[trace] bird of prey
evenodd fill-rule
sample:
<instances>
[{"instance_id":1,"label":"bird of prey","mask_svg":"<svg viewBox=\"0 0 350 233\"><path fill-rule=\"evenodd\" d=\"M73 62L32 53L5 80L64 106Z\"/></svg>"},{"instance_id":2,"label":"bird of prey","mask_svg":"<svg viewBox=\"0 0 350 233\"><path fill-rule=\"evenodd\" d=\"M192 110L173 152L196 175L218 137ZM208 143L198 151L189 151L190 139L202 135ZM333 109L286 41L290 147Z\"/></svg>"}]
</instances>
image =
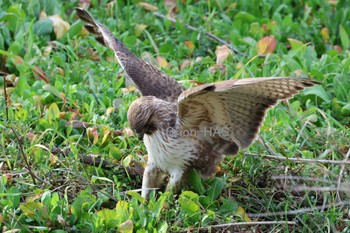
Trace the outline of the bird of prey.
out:
<instances>
[{"instance_id":1,"label":"bird of prey","mask_svg":"<svg viewBox=\"0 0 350 233\"><path fill-rule=\"evenodd\" d=\"M154 67L132 55L119 40L114 37L106 27L96 21L83 9L77 8L78 16L89 24L85 26L91 32L97 35L98 41L114 50L120 64L135 83L140 90L142 96L131 104L128 111L128 120L132 130L143 138L148 154L148 161L144 172L142 184L142 196L148 198L150 188L160 188L164 182L162 174L167 174L169 178L166 190L177 190L185 177L187 171L191 168L197 169L203 178L207 178L215 174L217 165L222 161L225 155L234 155L238 153L239 149L246 148L251 144L256 137L268 109L280 100L291 98L305 88L314 85L318 82L306 79L286 78L275 77L271 78L251 78L236 80L231 80L202 85L185 90L173 79Z\"/></svg>"}]
</instances>

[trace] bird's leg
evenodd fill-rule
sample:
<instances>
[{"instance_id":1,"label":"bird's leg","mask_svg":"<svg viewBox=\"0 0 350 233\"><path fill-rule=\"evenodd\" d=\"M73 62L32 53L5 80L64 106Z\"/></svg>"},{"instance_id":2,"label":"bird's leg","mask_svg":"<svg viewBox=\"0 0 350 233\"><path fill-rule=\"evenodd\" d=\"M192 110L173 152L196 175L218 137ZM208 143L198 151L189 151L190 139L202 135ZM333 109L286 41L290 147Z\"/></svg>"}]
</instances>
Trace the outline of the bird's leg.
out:
<instances>
[{"instance_id":1,"label":"bird's leg","mask_svg":"<svg viewBox=\"0 0 350 233\"><path fill-rule=\"evenodd\" d=\"M153 163L147 163L146 167L144 171L142 183L142 189L141 196L147 199L149 198L149 194L151 190L151 188L161 188L163 181L162 171L156 167Z\"/></svg>"},{"instance_id":2,"label":"bird's leg","mask_svg":"<svg viewBox=\"0 0 350 233\"><path fill-rule=\"evenodd\" d=\"M174 170L170 172L169 173L170 176L169 181L167 185L166 190L167 191L172 191L173 193L177 193L175 192L179 191L180 186L184 172L181 170Z\"/></svg>"}]
</instances>

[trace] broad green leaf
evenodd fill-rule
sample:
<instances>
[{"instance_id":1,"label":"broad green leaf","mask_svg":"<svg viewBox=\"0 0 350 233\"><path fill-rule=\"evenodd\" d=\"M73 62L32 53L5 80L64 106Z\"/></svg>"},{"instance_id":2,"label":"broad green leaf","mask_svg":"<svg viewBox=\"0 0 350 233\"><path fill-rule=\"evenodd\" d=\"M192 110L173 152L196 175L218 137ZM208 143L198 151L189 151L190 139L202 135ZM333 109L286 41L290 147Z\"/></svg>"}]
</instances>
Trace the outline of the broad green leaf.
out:
<instances>
[{"instance_id":1,"label":"broad green leaf","mask_svg":"<svg viewBox=\"0 0 350 233\"><path fill-rule=\"evenodd\" d=\"M239 21L239 20L245 23L250 23L255 21L256 20L255 16L246 12L245 12L242 11L238 13L234 18L235 21Z\"/></svg>"},{"instance_id":2,"label":"broad green leaf","mask_svg":"<svg viewBox=\"0 0 350 233\"><path fill-rule=\"evenodd\" d=\"M198 194L195 193L190 191L184 191L180 196L178 201L181 207L181 210L189 214L197 212L200 210L199 202L199 198Z\"/></svg>"},{"instance_id":3,"label":"broad green leaf","mask_svg":"<svg viewBox=\"0 0 350 233\"><path fill-rule=\"evenodd\" d=\"M160 216L161 210L162 210L166 199L169 194L169 192L166 192L162 194L156 201L152 206L150 203L150 208L152 216L156 218L157 220Z\"/></svg>"},{"instance_id":4,"label":"broad green leaf","mask_svg":"<svg viewBox=\"0 0 350 233\"><path fill-rule=\"evenodd\" d=\"M203 185L199 174L197 170L191 168L188 174L188 180L189 184L194 191L201 195L204 194L205 190Z\"/></svg>"},{"instance_id":5,"label":"broad green leaf","mask_svg":"<svg viewBox=\"0 0 350 233\"><path fill-rule=\"evenodd\" d=\"M44 212L43 207L44 207L42 203L34 202L29 202L20 206L20 208L24 214L31 218L33 218L38 214L37 212L43 213Z\"/></svg>"},{"instance_id":6,"label":"broad green leaf","mask_svg":"<svg viewBox=\"0 0 350 233\"><path fill-rule=\"evenodd\" d=\"M347 33L345 29L342 25L339 25L339 33L342 45L345 50L349 49L350 43L349 35Z\"/></svg>"},{"instance_id":7,"label":"broad green leaf","mask_svg":"<svg viewBox=\"0 0 350 233\"><path fill-rule=\"evenodd\" d=\"M223 199L222 202L222 204L219 210L219 213L224 214L231 214L235 212L236 210L237 212L238 204L235 200L231 199Z\"/></svg>"},{"instance_id":8,"label":"broad green leaf","mask_svg":"<svg viewBox=\"0 0 350 233\"><path fill-rule=\"evenodd\" d=\"M98 210L97 215L100 221L101 221L108 227L112 227L112 226L117 224L117 223L122 221L122 220L118 218L118 216L116 212L116 210L107 209L103 209L99 211Z\"/></svg>"},{"instance_id":9,"label":"broad green leaf","mask_svg":"<svg viewBox=\"0 0 350 233\"><path fill-rule=\"evenodd\" d=\"M341 108L341 114L343 115L350 116L350 103L347 104Z\"/></svg>"},{"instance_id":10,"label":"broad green leaf","mask_svg":"<svg viewBox=\"0 0 350 233\"><path fill-rule=\"evenodd\" d=\"M292 51L293 50L297 50L303 48L305 46L304 43L303 43L300 41L292 38L288 38L289 43L290 43Z\"/></svg>"},{"instance_id":11,"label":"broad green leaf","mask_svg":"<svg viewBox=\"0 0 350 233\"><path fill-rule=\"evenodd\" d=\"M15 187L11 187L8 191L8 194L12 194L13 195L8 195L8 199L11 201L12 207L13 208L17 208L20 203L21 194L19 190Z\"/></svg>"},{"instance_id":12,"label":"broad green leaf","mask_svg":"<svg viewBox=\"0 0 350 233\"><path fill-rule=\"evenodd\" d=\"M133 222L132 220L128 220L120 224L119 228L119 232L122 233L132 233L133 231Z\"/></svg>"},{"instance_id":13,"label":"broad green leaf","mask_svg":"<svg viewBox=\"0 0 350 233\"><path fill-rule=\"evenodd\" d=\"M53 22L49 19L42 19L38 21L34 24L34 29L35 33L39 36L48 35L52 33L53 31Z\"/></svg>"},{"instance_id":14,"label":"broad green leaf","mask_svg":"<svg viewBox=\"0 0 350 233\"><path fill-rule=\"evenodd\" d=\"M50 84L46 84L41 88L46 91L47 91L56 96L60 98L62 98L61 93L54 87Z\"/></svg>"},{"instance_id":15,"label":"broad green leaf","mask_svg":"<svg viewBox=\"0 0 350 233\"><path fill-rule=\"evenodd\" d=\"M319 85L315 85L315 86L310 87L305 90L304 89L304 94L307 95L313 94L327 102L331 101L331 100L328 94L323 87L324 86Z\"/></svg>"},{"instance_id":16,"label":"broad green leaf","mask_svg":"<svg viewBox=\"0 0 350 233\"><path fill-rule=\"evenodd\" d=\"M147 27L147 25L143 24L136 24L134 28L134 29L135 34L138 38L142 33Z\"/></svg>"},{"instance_id":17,"label":"broad green leaf","mask_svg":"<svg viewBox=\"0 0 350 233\"><path fill-rule=\"evenodd\" d=\"M141 204L145 204L146 201L145 198L142 197L138 192L132 191L128 191L127 194L133 197L138 200Z\"/></svg>"},{"instance_id":18,"label":"broad green leaf","mask_svg":"<svg viewBox=\"0 0 350 233\"><path fill-rule=\"evenodd\" d=\"M128 202L121 200L117 202L116 209L115 208L116 212L115 215L117 219L121 222L123 222L127 220L129 220L129 206Z\"/></svg>"},{"instance_id":19,"label":"broad green leaf","mask_svg":"<svg viewBox=\"0 0 350 233\"><path fill-rule=\"evenodd\" d=\"M56 103L52 103L49 108L48 111L48 115L47 115L49 123L52 124L54 120L58 119L60 115L60 111Z\"/></svg>"},{"instance_id":20,"label":"broad green leaf","mask_svg":"<svg viewBox=\"0 0 350 233\"><path fill-rule=\"evenodd\" d=\"M226 180L222 177L215 177L210 183L210 187L207 192L208 197L209 197L211 202L217 199L220 194L221 194L223 189L225 186Z\"/></svg>"},{"instance_id":21,"label":"broad green leaf","mask_svg":"<svg viewBox=\"0 0 350 233\"><path fill-rule=\"evenodd\" d=\"M168 232L168 223L165 221L164 221L160 223L157 229L157 232L161 233L165 233Z\"/></svg>"},{"instance_id":22,"label":"broad green leaf","mask_svg":"<svg viewBox=\"0 0 350 233\"><path fill-rule=\"evenodd\" d=\"M49 191L46 191L42 194L41 199L41 203L42 203L46 206L50 206L51 200L51 191L47 190Z\"/></svg>"}]
</instances>

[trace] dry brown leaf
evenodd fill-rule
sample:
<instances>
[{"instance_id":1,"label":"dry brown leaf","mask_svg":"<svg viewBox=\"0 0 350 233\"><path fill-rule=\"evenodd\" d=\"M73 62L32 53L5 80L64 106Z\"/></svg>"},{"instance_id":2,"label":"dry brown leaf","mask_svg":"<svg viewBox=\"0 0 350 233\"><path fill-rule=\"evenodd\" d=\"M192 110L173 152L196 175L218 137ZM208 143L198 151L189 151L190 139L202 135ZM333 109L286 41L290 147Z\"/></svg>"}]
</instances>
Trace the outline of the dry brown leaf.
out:
<instances>
[{"instance_id":1,"label":"dry brown leaf","mask_svg":"<svg viewBox=\"0 0 350 233\"><path fill-rule=\"evenodd\" d=\"M185 69L186 68L191 66L191 60L187 59L185 60L181 63L180 68L181 71Z\"/></svg>"},{"instance_id":2,"label":"dry brown leaf","mask_svg":"<svg viewBox=\"0 0 350 233\"><path fill-rule=\"evenodd\" d=\"M49 16L48 19L49 19L53 22L53 26L54 32L56 36L56 38L60 38L65 35L65 34L68 30L70 27L69 23L65 21L58 15L52 15L54 16Z\"/></svg>"},{"instance_id":3,"label":"dry brown leaf","mask_svg":"<svg viewBox=\"0 0 350 233\"><path fill-rule=\"evenodd\" d=\"M123 88L121 89L123 94L126 95L131 92L135 91L136 89L137 88L133 85L130 85L125 88Z\"/></svg>"},{"instance_id":4,"label":"dry brown leaf","mask_svg":"<svg viewBox=\"0 0 350 233\"><path fill-rule=\"evenodd\" d=\"M47 77L45 72L38 66L34 66L32 69L35 76L37 78L44 81L44 82L48 84L49 82L48 78Z\"/></svg>"},{"instance_id":5,"label":"dry brown leaf","mask_svg":"<svg viewBox=\"0 0 350 233\"><path fill-rule=\"evenodd\" d=\"M111 113L114 112L115 108L114 110L114 107L108 107L106 111L106 115L109 116L110 116Z\"/></svg>"},{"instance_id":6,"label":"dry brown leaf","mask_svg":"<svg viewBox=\"0 0 350 233\"><path fill-rule=\"evenodd\" d=\"M164 2L164 6L167 8L169 8L167 13L166 16L170 18L176 18L176 17L178 10L177 5L177 1L175 0L165 0Z\"/></svg>"},{"instance_id":7,"label":"dry brown leaf","mask_svg":"<svg viewBox=\"0 0 350 233\"><path fill-rule=\"evenodd\" d=\"M158 9L157 7L148 3L144 2L139 2L138 5L143 7L145 9L151 11L157 11Z\"/></svg>"},{"instance_id":8,"label":"dry brown leaf","mask_svg":"<svg viewBox=\"0 0 350 233\"><path fill-rule=\"evenodd\" d=\"M104 135L102 139L102 144L107 140L108 136L112 135L113 133L113 131L109 130L105 130L104 133Z\"/></svg>"},{"instance_id":9,"label":"dry brown leaf","mask_svg":"<svg viewBox=\"0 0 350 233\"><path fill-rule=\"evenodd\" d=\"M88 128L87 131L87 135L88 137L93 136L93 144L95 145L97 143L98 139L99 135L98 137L98 132L96 128L94 127L90 127L92 128Z\"/></svg>"},{"instance_id":10,"label":"dry brown leaf","mask_svg":"<svg viewBox=\"0 0 350 233\"><path fill-rule=\"evenodd\" d=\"M188 48L191 53L194 51L195 47L194 43L191 41L185 41L184 43L187 48Z\"/></svg>"},{"instance_id":11,"label":"dry brown leaf","mask_svg":"<svg viewBox=\"0 0 350 233\"><path fill-rule=\"evenodd\" d=\"M61 76L65 76L65 73L64 69L57 67L56 66L55 71L56 73Z\"/></svg>"},{"instance_id":12,"label":"dry brown leaf","mask_svg":"<svg viewBox=\"0 0 350 233\"><path fill-rule=\"evenodd\" d=\"M160 56L157 56L157 62L159 67L164 68L168 67L169 65L166 59Z\"/></svg>"},{"instance_id":13,"label":"dry brown leaf","mask_svg":"<svg viewBox=\"0 0 350 233\"><path fill-rule=\"evenodd\" d=\"M276 45L276 41L274 37L272 36L268 36L264 37L260 40L259 41L257 45L257 52L259 56L267 56L269 54L273 53L273 52L275 49Z\"/></svg>"},{"instance_id":14,"label":"dry brown leaf","mask_svg":"<svg viewBox=\"0 0 350 233\"><path fill-rule=\"evenodd\" d=\"M236 69L239 70L244 67L244 64L240 62L239 61L236 65Z\"/></svg>"},{"instance_id":15,"label":"dry brown leaf","mask_svg":"<svg viewBox=\"0 0 350 233\"><path fill-rule=\"evenodd\" d=\"M224 74L226 73L226 69L225 65L221 64L216 64L208 68L209 73L222 72L220 73Z\"/></svg>"},{"instance_id":16,"label":"dry brown leaf","mask_svg":"<svg viewBox=\"0 0 350 233\"><path fill-rule=\"evenodd\" d=\"M181 84L186 83L190 83L194 85L195 86L201 85L205 84L205 83L195 80L179 80L178 82Z\"/></svg>"},{"instance_id":17,"label":"dry brown leaf","mask_svg":"<svg viewBox=\"0 0 350 233\"><path fill-rule=\"evenodd\" d=\"M79 0L78 6L82 8L87 9L91 6L91 1L89 0Z\"/></svg>"},{"instance_id":18,"label":"dry brown leaf","mask_svg":"<svg viewBox=\"0 0 350 233\"><path fill-rule=\"evenodd\" d=\"M27 139L32 140L36 138L36 135L34 133L30 132L29 131L26 135Z\"/></svg>"},{"instance_id":19,"label":"dry brown leaf","mask_svg":"<svg viewBox=\"0 0 350 233\"><path fill-rule=\"evenodd\" d=\"M232 56L232 51L227 45L223 45L221 46L217 46L216 49L215 53L217 57L216 61L216 65L217 63L218 65L223 63L231 54Z\"/></svg>"},{"instance_id":20,"label":"dry brown leaf","mask_svg":"<svg viewBox=\"0 0 350 233\"><path fill-rule=\"evenodd\" d=\"M123 132L125 136L130 137L134 136L134 135L133 131L129 128L124 128Z\"/></svg>"},{"instance_id":21,"label":"dry brown leaf","mask_svg":"<svg viewBox=\"0 0 350 233\"><path fill-rule=\"evenodd\" d=\"M51 45L49 45L45 47L43 52L43 56L49 56L51 54L53 46Z\"/></svg>"},{"instance_id":22,"label":"dry brown leaf","mask_svg":"<svg viewBox=\"0 0 350 233\"><path fill-rule=\"evenodd\" d=\"M334 49L339 52L342 52L342 47L338 45L334 45L333 48Z\"/></svg>"},{"instance_id":23,"label":"dry brown leaf","mask_svg":"<svg viewBox=\"0 0 350 233\"><path fill-rule=\"evenodd\" d=\"M329 31L327 27L325 27L321 29L321 34L324 41L324 42L328 42L330 37L329 35Z\"/></svg>"},{"instance_id":24,"label":"dry brown leaf","mask_svg":"<svg viewBox=\"0 0 350 233\"><path fill-rule=\"evenodd\" d=\"M238 206L238 207L234 214L235 216L242 217L240 218L246 222L250 222L252 221L249 217L244 209L240 206Z\"/></svg>"},{"instance_id":25,"label":"dry brown leaf","mask_svg":"<svg viewBox=\"0 0 350 233\"><path fill-rule=\"evenodd\" d=\"M20 64L24 64L24 62L23 58L17 55L14 57L14 59L15 65Z\"/></svg>"}]
</instances>

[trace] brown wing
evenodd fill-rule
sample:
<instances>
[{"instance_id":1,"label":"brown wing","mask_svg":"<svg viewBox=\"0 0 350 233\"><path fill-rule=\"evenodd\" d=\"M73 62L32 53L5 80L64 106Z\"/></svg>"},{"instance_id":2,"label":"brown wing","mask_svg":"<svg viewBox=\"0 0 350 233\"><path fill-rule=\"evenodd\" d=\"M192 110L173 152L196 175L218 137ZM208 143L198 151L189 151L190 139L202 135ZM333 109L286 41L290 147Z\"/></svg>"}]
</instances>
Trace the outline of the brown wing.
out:
<instances>
[{"instance_id":1,"label":"brown wing","mask_svg":"<svg viewBox=\"0 0 350 233\"><path fill-rule=\"evenodd\" d=\"M105 46L113 50L117 59L124 70L137 86L143 96L154 96L161 99L173 102L175 102L183 90L182 86L169 76L157 68L146 62L136 57L102 24L95 20L87 11L82 8L76 8L77 14L81 19L87 23L85 26L88 31L96 35L96 40Z\"/></svg>"},{"instance_id":2,"label":"brown wing","mask_svg":"<svg viewBox=\"0 0 350 233\"><path fill-rule=\"evenodd\" d=\"M287 99L298 93L306 87L312 86L317 83L311 80L288 78L248 78L250 79L233 80L203 85L185 91L179 96L178 103L178 116L183 130L195 129L201 131L207 132L205 140L215 142L218 137L229 143L227 146L233 148L237 145L242 148L248 147L256 137L260 126L264 119L267 109L276 104L278 100Z\"/></svg>"}]
</instances>

